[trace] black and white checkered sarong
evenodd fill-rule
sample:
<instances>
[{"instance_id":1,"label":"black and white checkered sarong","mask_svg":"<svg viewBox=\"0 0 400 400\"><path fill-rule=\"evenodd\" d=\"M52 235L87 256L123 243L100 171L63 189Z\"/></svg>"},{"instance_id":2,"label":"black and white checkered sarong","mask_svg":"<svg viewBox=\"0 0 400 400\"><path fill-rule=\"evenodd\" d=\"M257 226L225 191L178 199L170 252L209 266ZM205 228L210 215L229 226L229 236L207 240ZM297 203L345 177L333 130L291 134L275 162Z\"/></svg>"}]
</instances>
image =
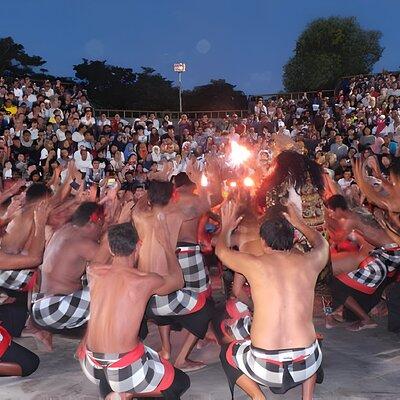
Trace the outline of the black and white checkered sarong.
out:
<instances>
[{"instance_id":1,"label":"black and white checkered sarong","mask_svg":"<svg viewBox=\"0 0 400 400\"><path fill-rule=\"evenodd\" d=\"M317 340L310 347L287 350L268 351L251 346L250 340L242 342L233 342L229 347L226 355L228 363L238 369L254 381L262 385L277 388L284 386L287 380L291 378L295 383L299 383L303 382L315 374L321 365L322 361L322 353Z\"/></svg>"},{"instance_id":2,"label":"black and white checkered sarong","mask_svg":"<svg viewBox=\"0 0 400 400\"><path fill-rule=\"evenodd\" d=\"M0 288L15 290L23 290L30 280L36 270L34 269L23 269L19 270L0 270Z\"/></svg>"},{"instance_id":3,"label":"black and white checkered sarong","mask_svg":"<svg viewBox=\"0 0 400 400\"><path fill-rule=\"evenodd\" d=\"M47 295L40 293L33 296L31 313L34 320L38 325L54 329L71 329L81 326L89 320L89 312L90 300L89 287L85 286L80 290L68 295Z\"/></svg>"},{"instance_id":4,"label":"black and white checkered sarong","mask_svg":"<svg viewBox=\"0 0 400 400\"><path fill-rule=\"evenodd\" d=\"M400 265L400 247L396 244L391 244L374 249L371 251L368 257L360 263L358 269L347 274L341 274L337 278L347 285L353 287L366 293L372 293L380 286L387 276L391 276Z\"/></svg>"},{"instance_id":5,"label":"black and white checkered sarong","mask_svg":"<svg viewBox=\"0 0 400 400\"><path fill-rule=\"evenodd\" d=\"M148 316L163 316L186 315L192 313L194 309L202 308L198 306L200 302L205 303L205 294L209 289L209 277L204 265L202 254L198 245L179 247L178 259L183 273L185 283L185 287L182 289L164 296L155 295L150 299L147 310Z\"/></svg>"},{"instance_id":6,"label":"black and white checkered sarong","mask_svg":"<svg viewBox=\"0 0 400 400\"><path fill-rule=\"evenodd\" d=\"M87 350L84 358L81 362L81 366L88 379L93 383L98 384L101 377L105 375L108 382L111 388L114 392L121 393L127 392L134 393L149 393L155 391L164 377L166 369L157 352L146 346L140 343L133 351L125 354L114 354L94 353ZM124 357L130 360L124 363Z\"/></svg>"}]
</instances>

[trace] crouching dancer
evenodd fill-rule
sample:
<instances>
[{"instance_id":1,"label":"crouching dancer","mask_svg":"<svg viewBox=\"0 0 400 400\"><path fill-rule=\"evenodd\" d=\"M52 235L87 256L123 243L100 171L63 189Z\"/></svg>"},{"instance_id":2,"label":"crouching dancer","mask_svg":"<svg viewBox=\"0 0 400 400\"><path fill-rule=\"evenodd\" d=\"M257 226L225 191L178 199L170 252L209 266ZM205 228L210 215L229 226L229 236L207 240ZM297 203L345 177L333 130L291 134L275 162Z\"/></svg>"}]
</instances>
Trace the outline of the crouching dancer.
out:
<instances>
[{"instance_id":1,"label":"crouching dancer","mask_svg":"<svg viewBox=\"0 0 400 400\"><path fill-rule=\"evenodd\" d=\"M303 400L312 400L317 372L321 366L322 355L316 336L312 319L313 312L314 290L318 275L328 261L329 246L321 234L306 225L292 204L288 205L287 212L283 215L274 208L268 211L260 230L264 251L260 256L230 250L230 236L240 221L237 215L237 206L229 201L222 209L222 230L216 246L216 253L223 263L235 271L244 275L251 287L254 310L254 315L249 340L232 342L222 347L221 354L221 361L229 381L232 394L236 383L253 399L266 399L257 384L268 386L275 393L283 393L298 385L303 384ZM307 253L302 253L293 248L294 228L303 233L312 246L312 250Z\"/></svg>"},{"instance_id":2,"label":"crouching dancer","mask_svg":"<svg viewBox=\"0 0 400 400\"><path fill-rule=\"evenodd\" d=\"M183 287L184 283L181 269L175 254L175 248L170 245L169 233L163 215L159 215L156 223L156 239L163 248L167 257L168 269L166 277L153 273L142 273L132 266L136 264L139 247L137 230L129 223L111 226L108 231L108 241L113 260L111 265L92 264L88 269L88 273L91 302L91 314L86 335L80 348L81 365L86 376L93 382L99 384L101 396L112 400L112 392L116 392L124 399L130 399L134 397L160 397L170 400L178 400L188 388L190 383L188 376L163 359L153 350L140 342L138 335L148 300L153 294L166 295Z\"/></svg>"}]
</instances>

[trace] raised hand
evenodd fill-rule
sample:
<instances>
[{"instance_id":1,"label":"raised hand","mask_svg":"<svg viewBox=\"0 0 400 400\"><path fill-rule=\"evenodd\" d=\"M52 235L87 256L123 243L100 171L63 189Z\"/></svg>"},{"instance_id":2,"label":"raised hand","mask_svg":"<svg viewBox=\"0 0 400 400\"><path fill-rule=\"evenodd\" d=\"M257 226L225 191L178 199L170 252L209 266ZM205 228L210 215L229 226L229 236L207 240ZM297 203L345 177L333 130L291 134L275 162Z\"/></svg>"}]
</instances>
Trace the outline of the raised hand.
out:
<instances>
[{"instance_id":1,"label":"raised hand","mask_svg":"<svg viewBox=\"0 0 400 400\"><path fill-rule=\"evenodd\" d=\"M227 232L231 232L235 230L242 220L244 216L239 216L239 206L237 202L232 200L229 200L224 203L221 208L221 213L222 231Z\"/></svg>"},{"instance_id":2,"label":"raised hand","mask_svg":"<svg viewBox=\"0 0 400 400\"><path fill-rule=\"evenodd\" d=\"M51 209L50 204L46 201L40 201L42 202L38 203L34 210L34 220L36 227L40 226L45 225L48 219Z\"/></svg>"},{"instance_id":3,"label":"raised hand","mask_svg":"<svg viewBox=\"0 0 400 400\"><path fill-rule=\"evenodd\" d=\"M191 157L187 163L186 172L190 180L198 186L200 186L202 173L199 166L196 158L195 157Z\"/></svg>"},{"instance_id":4,"label":"raised hand","mask_svg":"<svg viewBox=\"0 0 400 400\"><path fill-rule=\"evenodd\" d=\"M286 212L282 213L285 218L293 227L298 228L299 228L305 225L305 222L300 213L297 207L292 202L288 202L286 205Z\"/></svg>"}]
</instances>

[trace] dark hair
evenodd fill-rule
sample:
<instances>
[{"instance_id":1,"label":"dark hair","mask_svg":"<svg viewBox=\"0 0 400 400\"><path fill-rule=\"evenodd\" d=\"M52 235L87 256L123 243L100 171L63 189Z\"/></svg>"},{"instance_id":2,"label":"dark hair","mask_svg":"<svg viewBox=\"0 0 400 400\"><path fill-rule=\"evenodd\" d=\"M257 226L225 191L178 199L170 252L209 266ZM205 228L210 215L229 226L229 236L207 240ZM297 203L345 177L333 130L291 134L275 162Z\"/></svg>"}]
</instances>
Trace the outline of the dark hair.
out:
<instances>
[{"instance_id":1,"label":"dark hair","mask_svg":"<svg viewBox=\"0 0 400 400\"><path fill-rule=\"evenodd\" d=\"M81 227L87 224L94 216L96 220L101 217L103 213L103 207L99 205L95 202L83 202L76 210L72 216L70 222L75 225Z\"/></svg>"},{"instance_id":2,"label":"dark hair","mask_svg":"<svg viewBox=\"0 0 400 400\"><path fill-rule=\"evenodd\" d=\"M46 195L50 195L51 194L51 190L43 183L32 183L26 191L26 200L28 203L36 200L44 198ZM38 171L34 171L31 173L31 177L35 173L40 176L39 172Z\"/></svg>"},{"instance_id":3,"label":"dark hair","mask_svg":"<svg viewBox=\"0 0 400 400\"><path fill-rule=\"evenodd\" d=\"M274 250L289 250L293 248L294 238L294 227L282 216L282 211L286 208L280 205L269 207L264 217L264 220L260 227L259 233L261 238L265 241L268 246Z\"/></svg>"},{"instance_id":4,"label":"dark hair","mask_svg":"<svg viewBox=\"0 0 400 400\"><path fill-rule=\"evenodd\" d=\"M173 189L173 185L171 182L167 182L154 180L149 183L148 191L148 195L149 201L151 205L167 205L172 197Z\"/></svg>"},{"instance_id":5,"label":"dark hair","mask_svg":"<svg viewBox=\"0 0 400 400\"><path fill-rule=\"evenodd\" d=\"M347 202L344 196L337 194L332 196L326 201L326 207L334 211L339 208L340 209L347 212L348 208L349 210Z\"/></svg>"},{"instance_id":6,"label":"dark hair","mask_svg":"<svg viewBox=\"0 0 400 400\"><path fill-rule=\"evenodd\" d=\"M191 186L195 184L189 179L188 175L184 172L180 172L175 176L173 177L173 181L176 188L178 188L182 186Z\"/></svg>"},{"instance_id":7,"label":"dark hair","mask_svg":"<svg viewBox=\"0 0 400 400\"><path fill-rule=\"evenodd\" d=\"M313 186L317 188L318 192L322 195L324 188L324 183L322 169L317 163L306 156L290 150L287 150L282 152L273 160L270 172L263 182L257 194L259 204L265 207L265 196L267 192L287 181L293 186L298 195L301 189L306 183L309 177Z\"/></svg>"},{"instance_id":8,"label":"dark hair","mask_svg":"<svg viewBox=\"0 0 400 400\"><path fill-rule=\"evenodd\" d=\"M108 240L110 249L113 254L117 256L128 256L132 254L136 247L139 238L136 230L132 223L128 222L129 223L123 223L110 226L108 230Z\"/></svg>"}]
</instances>

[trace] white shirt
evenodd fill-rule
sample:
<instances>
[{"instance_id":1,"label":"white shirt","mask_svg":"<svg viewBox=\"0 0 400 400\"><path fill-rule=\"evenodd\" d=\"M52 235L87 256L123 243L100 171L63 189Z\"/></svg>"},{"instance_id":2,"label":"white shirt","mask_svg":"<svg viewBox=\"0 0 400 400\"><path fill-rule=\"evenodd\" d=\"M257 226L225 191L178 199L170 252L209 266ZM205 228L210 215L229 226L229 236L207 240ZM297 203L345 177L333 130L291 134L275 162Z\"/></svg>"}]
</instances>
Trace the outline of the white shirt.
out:
<instances>
[{"instance_id":1,"label":"white shirt","mask_svg":"<svg viewBox=\"0 0 400 400\"><path fill-rule=\"evenodd\" d=\"M46 148L44 148L41 150L40 159L41 160L47 159L48 155L48 152Z\"/></svg>"},{"instance_id":2,"label":"white shirt","mask_svg":"<svg viewBox=\"0 0 400 400\"><path fill-rule=\"evenodd\" d=\"M30 94L27 99L30 103L33 103L37 101L37 96L34 94Z\"/></svg>"},{"instance_id":3,"label":"white shirt","mask_svg":"<svg viewBox=\"0 0 400 400\"><path fill-rule=\"evenodd\" d=\"M56 135L58 139L58 141L62 141L66 140L66 137L64 132L60 129L59 128L56 132Z\"/></svg>"},{"instance_id":4,"label":"white shirt","mask_svg":"<svg viewBox=\"0 0 400 400\"><path fill-rule=\"evenodd\" d=\"M20 100L22 100L23 94L23 90L20 88L14 88L13 92L14 91L15 98L16 97Z\"/></svg>"},{"instance_id":5,"label":"white shirt","mask_svg":"<svg viewBox=\"0 0 400 400\"><path fill-rule=\"evenodd\" d=\"M72 135L72 139L73 141L78 143L84 141L84 135L77 131L75 131Z\"/></svg>"},{"instance_id":6,"label":"white shirt","mask_svg":"<svg viewBox=\"0 0 400 400\"><path fill-rule=\"evenodd\" d=\"M92 157L90 153L88 151L87 154L86 160L83 160L81 156L80 150L77 150L74 154L75 165L78 170L85 173L87 168L91 168L92 164Z\"/></svg>"},{"instance_id":7,"label":"white shirt","mask_svg":"<svg viewBox=\"0 0 400 400\"><path fill-rule=\"evenodd\" d=\"M342 190L345 190L347 188L352 184L353 180L352 178L350 181L348 181L343 178L342 178L338 180L338 183Z\"/></svg>"},{"instance_id":8,"label":"white shirt","mask_svg":"<svg viewBox=\"0 0 400 400\"><path fill-rule=\"evenodd\" d=\"M109 119L105 119L104 121L102 120L98 120L97 123L98 126L111 125L111 123Z\"/></svg>"},{"instance_id":9,"label":"white shirt","mask_svg":"<svg viewBox=\"0 0 400 400\"><path fill-rule=\"evenodd\" d=\"M29 130L31 134L31 138L32 140L36 140L38 137L38 129L30 128Z\"/></svg>"},{"instance_id":10,"label":"white shirt","mask_svg":"<svg viewBox=\"0 0 400 400\"><path fill-rule=\"evenodd\" d=\"M89 119L88 120L85 116L80 119L80 120L82 124L87 126L92 125L96 124L95 123L95 121L94 117L92 117Z\"/></svg>"}]
</instances>

